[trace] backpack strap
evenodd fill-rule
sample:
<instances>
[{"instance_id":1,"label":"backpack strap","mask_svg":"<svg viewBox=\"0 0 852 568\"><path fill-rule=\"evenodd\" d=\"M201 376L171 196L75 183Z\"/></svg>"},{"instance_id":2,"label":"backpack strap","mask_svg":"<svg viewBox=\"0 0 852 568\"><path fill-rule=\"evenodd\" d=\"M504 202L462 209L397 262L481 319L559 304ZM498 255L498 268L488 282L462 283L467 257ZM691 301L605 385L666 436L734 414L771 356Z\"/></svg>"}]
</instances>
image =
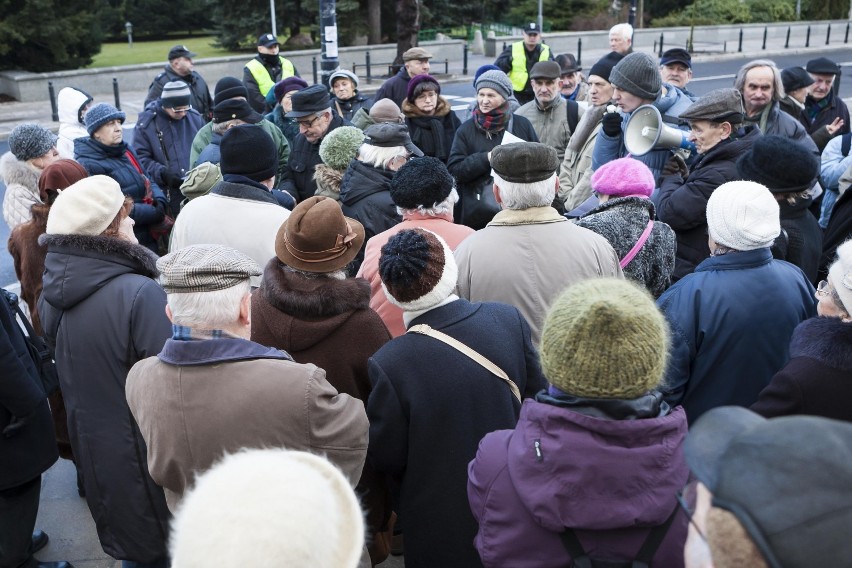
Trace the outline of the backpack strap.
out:
<instances>
[{"instance_id":1,"label":"backpack strap","mask_svg":"<svg viewBox=\"0 0 852 568\"><path fill-rule=\"evenodd\" d=\"M841 152L843 157L847 157L852 147L852 133L847 133L842 135Z\"/></svg>"},{"instance_id":2,"label":"backpack strap","mask_svg":"<svg viewBox=\"0 0 852 568\"><path fill-rule=\"evenodd\" d=\"M676 503L672 512L666 520L662 524L655 527L651 530L645 541L639 551L633 563L633 568L647 568L651 565L651 561L665 537L675 518L680 511L680 507Z\"/></svg>"},{"instance_id":3,"label":"backpack strap","mask_svg":"<svg viewBox=\"0 0 852 568\"><path fill-rule=\"evenodd\" d=\"M593 568L593 563L583 548L579 540L574 532L572 528L567 528L559 535L563 545L571 557L573 567L578 568Z\"/></svg>"},{"instance_id":4,"label":"backpack strap","mask_svg":"<svg viewBox=\"0 0 852 568\"><path fill-rule=\"evenodd\" d=\"M579 105L575 101L568 99L570 100L566 100L566 112L569 129L571 133L575 132L579 119Z\"/></svg>"}]
</instances>

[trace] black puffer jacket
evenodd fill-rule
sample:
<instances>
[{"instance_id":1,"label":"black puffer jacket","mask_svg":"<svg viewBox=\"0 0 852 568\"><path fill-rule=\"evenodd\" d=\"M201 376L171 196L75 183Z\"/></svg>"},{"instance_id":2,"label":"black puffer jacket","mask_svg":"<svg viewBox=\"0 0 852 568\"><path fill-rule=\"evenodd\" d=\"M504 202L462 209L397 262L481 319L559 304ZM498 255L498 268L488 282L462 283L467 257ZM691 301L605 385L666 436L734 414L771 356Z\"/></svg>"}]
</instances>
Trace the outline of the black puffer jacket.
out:
<instances>
[{"instance_id":1,"label":"black puffer jacket","mask_svg":"<svg viewBox=\"0 0 852 568\"><path fill-rule=\"evenodd\" d=\"M736 165L737 159L748 150L760 134L759 128L748 125L736 139L726 139L712 148L705 154L700 154L685 182L679 174L663 177L659 190L652 198L657 210L657 217L674 229L677 239L677 253L673 280L677 280L692 272L699 263L710 256L706 218L706 209L709 198L715 189L724 183L740 179Z\"/></svg>"},{"instance_id":2,"label":"black puffer jacket","mask_svg":"<svg viewBox=\"0 0 852 568\"><path fill-rule=\"evenodd\" d=\"M817 277L820 256L822 249L822 231L815 216L808 209L813 201L810 197L797 199L793 205L784 200L779 201L781 226L786 234L786 249L784 255L777 255L773 247L773 256L789 262L801 268L808 280L812 283L818 282Z\"/></svg>"},{"instance_id":3,"label":"black puffer jacket","mask_svg":"<svg viewBox=\"0 0 852 568\"><path fill-rule=\"evenodd\" d=\"M314 176L316 164L323 163L319 154L320 140L315 144L310 143L304 135L300 133L294 139L288 159L288 167L278 188L288 192L299 202L314 195L317 188ZM333 112L331 121L325 135L341 126L353 126L350 122Z\"/></svg>"},{"instance_id":4,"label":"black puffer jacket","mask_svg":"<svg viewBox=\"0 0 852 568\"><path fill-rule=\"evenodd\" d=\"M56 361L67 411L69 431L74 454L81 469L89 507L104 551L114 558L147 563L166 557L169 515L163 491L148 475L146 446L125 399L125 381L130 368L141 359L157 355L171 334L171 325L164 313L166 294L154 279L157 275L155 255L143 247L117 238L80 236L45 235L39 240L49 248L45 263L44 288L39 303L39 310L46 335L56 346Z\"/></svg>"},{"instance_id":5,"label":"black puffer jacket","mask_svg":"<svg viewBox=\"0 0 852 568\"><path fill-rule=\"evenodd\" d=\"M335 111L346 121L351 121L355 114L362 108L369 111L371 101L368 97L356 92L355 95L347 100L342 100L333 95L331 98L331 104Z\"/></svg>"}]
</instances>

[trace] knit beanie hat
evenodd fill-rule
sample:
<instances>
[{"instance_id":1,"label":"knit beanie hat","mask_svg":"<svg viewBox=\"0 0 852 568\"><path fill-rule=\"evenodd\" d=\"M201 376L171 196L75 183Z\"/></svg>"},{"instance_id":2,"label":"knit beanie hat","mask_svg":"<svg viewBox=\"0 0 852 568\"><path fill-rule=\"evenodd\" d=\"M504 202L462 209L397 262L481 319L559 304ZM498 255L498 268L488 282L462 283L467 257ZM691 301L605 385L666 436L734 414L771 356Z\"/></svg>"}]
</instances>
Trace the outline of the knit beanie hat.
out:
<instances>
[{"instance_id":1,"label":"knit beanie hat","mask_svg":"<svg viewBox=\"0 0 852 568\"><path fill-rule=\"evenodd\" d=\"M162 106L168 108L185 107L190 105L191 93L189 86L185 81L170 81L164 85L161 95Z\"/></svg>"},{"instance_id":2,"label":"knit beanie hat","mask_svg":"<svg viewBox=\"0 0 852 568\"><path fill-rule=\"evenodd\" d=\"M49 192L58 193L73 184L88 176L88 174L84 167L74 160L68 159L60 159L45 168L39 178L38 185L40 198L43 203L49 203Z\"/></svg>"},{"instance_id":3,"label":"knit beanie hat","mask_svg":"<svg viewBox=\"0 0 852 568\"><path fill-rule=\"evenodd\" d=\"M435 157L424 157L414 160L410 160L399 169L393 176L390 187L391 197L395 205L403 209L415 209L419 207L430 208L446 200L455 185L454 179L443 162Z\"/></svg>"},{"instance_id":4,"label":"knit beanie hat","mask_svg":"<svg viewBox=\"0 0 852 568\"><path fill-rule=\"evenodd\" d=\"M244 176L254 181L261 182L273 177L278 170L278 153L275 144L270 135L257 125L243 124L231 128L224 133L220 144L221 156L220 167L222 174L236 174Z\"/></svg>"},{"instance_id":5,"label":"knit beanie hat","mask_svg":"<svg viewBox=\"0 0 852 568\"><path fill-rule=\"evenodd\" d=\"M788 93L812 85L814 81L810 74L803 68L798 66L794 66L786 68L781 71L781 77L783 86L786 93Z\"/></svg>"},{"instance_id":6,"label":"knit beanie hat","mask_svg":"<svg viewBox=\"0 0 852 568\"><path fill-rule=\"evenodd\" d=\"M607 81L610 81L611 73L616 64L624 58L623 54L616 52L610 52L593 65L588 72L589 76L595 75Z\"/></svg>"},{"instance_id":7,"label":"knit beanie hat","mask_svg":"<svg viewBox=\"0 0 852 568\"><path fill-rule=\"evenodd\" d=\"M189 200L208 194L214 185L220 181L222 177L220 166L211 162L205 162L200 164L188 172L179 189L182 194Z\"/></svg>"},{"instance_id":8,"label":"knit beanie hat","mask_svg":"<svg viewBox=\"0 0 852 568\"><path fill-rule=\"evenodd\" d=\"M631 157L627 157L608 162L595 171L591 178L591 188L595 192L616 197L650 197L655 187L655 180L653 174L645 164Z\"/></svg>"},{"instance_id":9,"label":"knit beanie hat","mask_svg":"<svg viewBox=\"0 0 852 568\"><path fill-rule=\"evenodd\" d=\"M274 93L275 99L278 103L289 92L294 91L298 91L308 87L307 82L300 78L293 76L278 82L274 87Z\"/></svg>"},{"instance_id":10,"label":"knit beanie hat","mask_svg":"<svg viewBox=\"0 0 852 568\"><path fill-rule=\"evenodd\" d=\"M626 56L614 66L610 74L610 83L627 92L646 100L656 100L661 91L662 83L657 63L649 54L642 52L633 52Z\"/></svg>"},{"instance_id":11,"label":"knit beanie hat","mask_svg":"<svg viewBox=\"0 0 852 568\"><path fill-rule=\"evenodd\" d=\"M343 473L323 457L304 452L281 449L248 449L225 457L210 469L197 477L193 489L185 495L173 521L170 550L173 565L182 568L201 568L207 566L248 566L263 568L282 566L328 568L354 568L358 565L364 546L365 521L358 499Z\"/></svg>"},{"instance_id":12,"label":"knit beanie hat","mask_svg":"<svg viewBox=\"0 0 852 568\"><path fill-rule=\"evenodd\" d=\"M452 252L444 240L433 232L419 228L401 231L395 235L382 247L379 262L379 273L382 283L382 287L389 301L405 311L415 311L424 310L437 305L452 294L457 284L457 266Z\"/></svg>"},{"instance_id":13,"label":"knit beanie hat","mask_svg":"<svg viewBox=\"0 0 852 568\"><path fill-rule=\"evenodd\" d=\"M56 146L57 136L45 128L38 124L32 123L20 124L13 129L9 136L8 141L10 151L19 161L25 161L43 156Z\"/></svg>"},{"instance_id":14,"label":"knit beanie hat","mask_svg":"<svg viewBox=\"0 0 852 568\"><path fill-rule=\"evenodd\" d=\"M837 292L841 300L844 310L848 313L852 313L852 240L848 240L839 246L836 251L837 259L829 268L829 274L834 288Z\"/></svg>"},{"instance_id":15,"label":"knit beanie hat","mask_svg":"<svg viewBox=\"0 0 852 568\"><path fill-rule=\"evenodd\" d=\"M488 71L493 70L500 70L500 68L495 65L491 64L487 64L481 66L477 69L475 73L473 82L475 87L476 82L482 74Z\"/></svg>"},{"instance_id":16,"label":"knit beanie hat","mask_svg":"<svg viewBox=\"0 0 852 568\"><path fill-rule=\"evenodd\" d=\"M126 118L126 114L115 107L107 103L98 103L90 108L85 115L84 120L86 129L91 137L98 129L105 124L113 120L118 120L123 124Z\"/></svg>"},{"instance_id":17,"label":"knit beanie hat","mask_svg":"<svg viewBox=\"0 0 852 568\"><path fill-rule=\"evenodd\" d=\"M46 234L57 235L80 235L95 236L100 235L112 222L125 202L125 197L118 182L106 175L95 175L81 180L68 187L58 195L48 214Z\"/></svg>"},{"instance_id":18,"label":"knit beanie hat","mask_svg":"<svg viewBox=\"0 0 852 568\"><path fill-rule=\"evenodd\" d=\"M354 126L342 126L333 130L324 137L320 144L319 153L323 163L336 170L341 171L346 170L351 162L357 155L359 149L365 138L364 132Z\"/></svg>"},{"instance_id":19,"label":"knit beanie hat","mask_svg":"<svg viewBox=\"0 0 852 568\"><path fill-rule=\"evenodd\" d=\"M370 118L376 123L400 123L404 122L404 117L398 105L393 100L385 98L375 102L369 111Z\"/></svg>"},{"instance_id":20,"label":"knit beanie hat","mask_svg":"<svg viewBox=\"0 0 852 568\"><path fill-rule=\"evenodd\" d=\"M332 89L336 79L344 78L349 80L353 83L354 89L357 90L359 83L358 77L352 72L344 69L338 69L332 73L329 77L328 85Z\"/></svg>"},{"instance_id":21,"label":"knit beanie hat","mask_svg":"<svg viewBox=\"0 0 852 568\"><path fill-rule=\"evenodd\" d=\"M214 106L225 100L236 97L248 98L248 92L242 81L234 77L226 76L219 80L216 84L214 91Z\"/></svg>"},{"instance_id":22,"label":"knit beanie hat","mask_svg":"<svg viewBox=\"0 0 852 568\"><path fill-rule=\"evenodd\" d=\"M646 290L628 280L608 278L600 279L596 278L582 281L566 289L551 306L543 326L540 348L541 369L551 384L565 393L581 397L616 399L631 399L639 397L661 385L666 367L668 342L668 329L665 319Z\"/></svg>"},{"instance_id":23,"label":"knit beanie hat","mask_svg":"<svg viewBox=\"0 0 852 568\"><path fill-rule=\"evenodd\" d=\"M490 70L483 73L475 82L475 88L477 92L483 88L491 88L500 94L503 98L507 100L512 96L513 92L512 84L507 75L502 70Z\"/></svg>"},{"instance_id":24,"label":"knit beanie hat","mask_svg":"<svg viewBox=\"0 0 852 568\"><path fill-rule=\"evenodd\" d=\"M781 232L779 204L765 186L751 181L733 181L720 185L712 194L708 200L706 213L710 237L717 243L738 251L748 251L771 246Z\"/></svg>"},{"instance_id":25,"label":"knit beanie hat","mask_svg":"<svg viewBox=\"0 0 852 568\"><path fill-rule=\"evenodd\" d=\"M737 162L737 170L741 179L753 181L765 186L773 193L803 192L810 189L814 184L819 174L820 166L820 158L800 144L790 143L788 138L776 135L764 135L758 137L748 151L741 155Z\"/></svg>"},{"instance_id":26,"label":"knit beanie hat","mask_svg":"<svg viewBox=\"0 0 852 568\"><path fill-rule=\"evenodd\" d=\"M422 74L412 77L410 80L407 87L407 100L413 104L416 98L425 90L435 91L439 96L441 92L441 89L437 79L428 74Z\"/></svg>"}]
</instances>

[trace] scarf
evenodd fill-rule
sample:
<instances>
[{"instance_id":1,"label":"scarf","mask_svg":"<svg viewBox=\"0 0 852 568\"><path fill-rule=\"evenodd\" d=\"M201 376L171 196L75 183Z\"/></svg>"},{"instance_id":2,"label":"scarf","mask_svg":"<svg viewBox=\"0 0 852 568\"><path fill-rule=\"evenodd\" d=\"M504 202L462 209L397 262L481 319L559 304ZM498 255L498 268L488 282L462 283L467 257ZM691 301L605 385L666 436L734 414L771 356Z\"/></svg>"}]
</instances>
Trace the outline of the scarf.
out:
<instances>
[{"instance_id":1,"label":"scarf","mask_svg":"<svg viewBox=\"0 0 852 568\"><path fill-rule=\"evenodd\" d=\"M830 102L830 96L825 96L822 100L811 103L810 101L807 101L805 107L809 119L812 123L820 113L829 106Z\"/></svg>"},{"instance_id":2,"label":"scarf","mask_svg":"<svg viewBox=\"0 0 852 568\"><path fill-rule=\"evenodd\" d=\"M499 133L505 129L512 115L508 110L509 104L506 100L501 106L486 113L483 113L478 106L473 110L473 119L476 127L485 132L489 140L493 134Z\"/></svg>"},{"instance_id":3,"label":"scarf","mask_svg":"<svg viewBox=\"0 0 852 568\"><path fill-rule=\"evenodd\" d=\"M755 124L755 123L759 126L761 133L766 133L766 127L768 120L769 114L773 106L773 103L769 103L757 116L751 117L745 116L745 122Z\"/></svg>"},{"instance_id":4,"label":"scarf","mask_svg":"<svg viewBox=\"0 0 852 568\"><path fill-rule=\"evenodd\" d=\"M603 105L588 107L585 113L580 120L573 135L571 137L567 149L576 153L581 151L583 146L594 131L606 110L606 104Z\"/></svg>"},{"instance_id":5,"label":"scarf","mask_svg":"<svg viewBox=\"0 0 852 568\"><path fill-rule=\"evenodd\" d=\"M426 115L406 99L403 103L402 109L406 117L406 122L409 127L412 142L429 156L435 157L445 162L448 158L452 138L447 140L444 122L451 109L445 99L439 96L434 115Z\"/></svg>"}]
</instances>

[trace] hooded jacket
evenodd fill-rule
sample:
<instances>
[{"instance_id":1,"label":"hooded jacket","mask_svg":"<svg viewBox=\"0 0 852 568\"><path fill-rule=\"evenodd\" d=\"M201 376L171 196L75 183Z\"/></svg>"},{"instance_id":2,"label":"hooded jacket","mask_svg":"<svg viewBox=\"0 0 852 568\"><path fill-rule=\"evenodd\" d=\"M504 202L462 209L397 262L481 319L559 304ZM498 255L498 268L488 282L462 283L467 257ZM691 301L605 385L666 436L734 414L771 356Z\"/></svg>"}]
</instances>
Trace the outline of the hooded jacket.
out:
<instances>
[{"instance_id":1,"label":"hooded jacket","mask_svg":"<svg viewBox=\"0 0 852 568\"><path fill-rule=\"evenodd\" d=\"M91 97L80 91L69 86L60 90L57 97L57 107L60 125L58 132L57 150L62 158L74 159L74 142L76 138L89 136L84 124L80 119L80 110L87 102L91 101Z\"/></svg>"},{"instance_id":2,"label":"hooded jacket","mask_svg":"<svg viewBox=\"0 0 852 568\"><path fill-rule=\"evenodd\" d=\"M3 202L3 217L10 230L21 224L29 221L32 217L30 210L33 204L42 204L38 188L39 170L26 162L17 159L11 152L7 152L0 159L0 178L6 186Z\"/></svg>"},{"instance_id":3,"label":"hooded jacket","mask_svg":"<svg viewBox=\"0 0 852 568\"><path fill-rule=\"evenodd\" d=\"M191 169L189 153L193 139L204 124L202 116L192 108L179 120L172 119L163 108L160 100L155 100L147 106L145 111L139 115L134 132L134 145L146 174L162 188L169 187L164 175L167 171L182 177ZM172 187L171 190L178 191L180 187Z\"/></svg>"}]
</instances>

